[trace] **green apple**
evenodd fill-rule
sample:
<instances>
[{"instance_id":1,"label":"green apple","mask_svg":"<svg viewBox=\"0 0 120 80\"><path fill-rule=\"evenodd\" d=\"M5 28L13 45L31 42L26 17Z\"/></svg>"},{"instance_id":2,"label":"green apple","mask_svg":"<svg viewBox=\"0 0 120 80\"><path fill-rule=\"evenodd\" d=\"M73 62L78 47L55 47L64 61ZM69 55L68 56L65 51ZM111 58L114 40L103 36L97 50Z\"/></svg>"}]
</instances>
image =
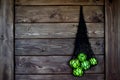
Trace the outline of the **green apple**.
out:
<instances>
[{"instance_id":1,"label":"green apple","mask_svg":"<svg viewBox=\"0 0 120 80\"><path fill-rule=\"evenodd\" d=\"M81 64L81 67L85 70L89 69L90 67L90 62L86 60L85 62L84 60Z\"/></svg>"},{"instance_id":2,"label":"green apple","mask_svg":"<svg viewBox=\"0 0 120 80\"><path fill-rule=\"evenodd\" d=\"M76 68L80 67L80 63L78 59L74 59L70 60L69 64L72 68Z\"/></svg>"},{"instance_id":3,"label":"green apple","mask_svg":"<svg viewBox=\"0 0 120 80\"><path fill-rule=\"evenodd\" d=\"M77 77L83 76L84 72L83 72L82 68L79 67L79 68L73 70L73 75Z\"/></svg>"},{"instance_id":4,"label":"green apple","mask_svg":"<svg viewBox=\"0 0 120 80\"><path fill-rule=\"evenodd\" d=\"M80 61L82 62L85 61L87 58L86 54L82 53L80 53L80 55L79 53L77 57L79 60Z\"/></svg>"},{"instance_id":5,"label":"green apple","mask_svg":"<svg viewBox=\"0 0 120 80\"><path fill-rule=\"evenodd\" d=\"M95 65L98 64L97 59L95 58L90 58L90 60L89 60L91 65Z\"/></svg>"}]
</instances>

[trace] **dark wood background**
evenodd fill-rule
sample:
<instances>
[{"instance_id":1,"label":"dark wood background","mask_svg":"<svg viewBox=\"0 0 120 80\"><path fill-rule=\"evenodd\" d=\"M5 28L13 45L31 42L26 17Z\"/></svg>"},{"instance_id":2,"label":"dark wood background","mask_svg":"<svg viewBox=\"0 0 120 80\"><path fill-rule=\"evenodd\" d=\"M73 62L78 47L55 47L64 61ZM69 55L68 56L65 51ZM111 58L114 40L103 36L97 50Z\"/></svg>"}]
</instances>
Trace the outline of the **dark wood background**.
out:
<instances>
[{"instance_id":1,"label":"dark wood background","mask_svg":"<svg viewBox=\"0 0 120 80\"><path fill-rule=\"evenodd\" d=\"M120 80L120 45L119 47L120 41L120 14L120 0L105 0L105 6L104 1L100 0L45 0L17 0L14 2L13 0L0 0L0 80L14 80L14 75L16 80L80 80L116 80ZM76 78L71 75L71 69L67 64L72 54L74 48L73 44L76 32L76 26L78 25L79 9L80 5L83 5L84 9L85 18L88 30L89 39L92 47L96 55L99 60L99 65L86 72L85 76L81 78ZM104 15L104 8L105 10L105 18ZM103 52L105 47L105 53ZM14 7L15 9L15 15L14 12ZM105 40L105 46L104 43L104 38ZM105 33L105 38L104 36ZM15 68L15 73L14 71ZM15 2L15 6L14 5Z\"/></svg>"},{"instance_id":2,"label":"dark wood background","mask_svg":"<svg viewBox=\"0 0 120 80\"><path fill-rule=\"evenodd\" d=\"M16 0L15 3L15 56L16 60L15 61L16 65L15 68L16 80L80 80L78 79L87 80L104 80L104 54L105 56L104 49L104 1L102 0L50 0ZM95 54L99 61L99 64L95 67L91 68L90 70L86 72L85 76L81 78L76 78L71 75L71 69L68 65L68 62L70 59L73 51L74 45L73 45L76 32L77 32L77 27L79 19L79 15L80 5L83 5L84 14L85 16L85 20L87 25L89 38L90 42Z\"/></svg>"}]
</instances>

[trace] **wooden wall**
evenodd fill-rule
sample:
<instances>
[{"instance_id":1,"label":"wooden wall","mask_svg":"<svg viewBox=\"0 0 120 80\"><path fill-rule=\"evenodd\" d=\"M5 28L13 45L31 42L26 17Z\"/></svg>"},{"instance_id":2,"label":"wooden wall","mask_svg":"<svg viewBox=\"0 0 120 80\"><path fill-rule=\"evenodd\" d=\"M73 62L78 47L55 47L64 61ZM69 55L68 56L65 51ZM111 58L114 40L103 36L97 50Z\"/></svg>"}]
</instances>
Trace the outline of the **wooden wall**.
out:
<instances>
[{"instance_id":1,"label":"wooden wall","mask_svg":"<svg viewBox=\"0 0 120 80\"><path fill-rule=\"evenodd\" d=\"M85 80L104 80L104 50L104 1L102 0L16 0L15 5L15 52L16 64L15 68L16 80L76 80L80 79ZM73 51L74 45L73 45L76 32L77 32L77 27L79 19L79 13L80 5L83 5L84 14L85 16L85 20L87 25L89 38L91 45L99 61L99 64L95 67L91 68L90 70L86 72L85 76L81 78L76 78L71 75L71 69L68 65L68 62L71 57Z\"/></svg>"}]
</instances>

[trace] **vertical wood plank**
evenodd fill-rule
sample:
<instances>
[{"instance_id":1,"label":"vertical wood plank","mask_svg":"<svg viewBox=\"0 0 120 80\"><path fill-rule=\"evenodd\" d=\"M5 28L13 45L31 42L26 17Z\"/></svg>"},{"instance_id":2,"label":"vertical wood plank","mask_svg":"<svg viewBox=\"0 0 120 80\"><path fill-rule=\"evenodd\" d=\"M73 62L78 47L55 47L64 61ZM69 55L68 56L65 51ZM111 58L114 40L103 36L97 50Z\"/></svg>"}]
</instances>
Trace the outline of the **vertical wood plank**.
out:
<instances>
[{"instance_id":1,"label":"vertical wood plank","mask_svg":"<svg viewBox=\"0 0 120 80\"><path fill-rule=\"evenodd\" d=\"M120 12L120 1L118 0L106 0L105 11L106 9L106 80L120 80L120 45L119 47L120 41L120 37L119 39L120 33L120 22L119 24L120 18L120 14L119 16Z\"/></svg>"},{"instance_id":2,"label":"vertical wood plank","mask_svg":"<svg viewBox=\"0 0 120 80\"><path fill-rule=\"evenodd\" d=\"M120 0L119 1L119 7L118 12L119 10L118 15L119 15L118 18L119 18L118 21L118 52L117 56L118 62L119 60L120 61ZM120 62L119 62L118 63L118 69L119 75L118 73L119 79L120 80Z\"/></svg>"},{"instance_id":3,"label":"vertical wood plank","mask_svg":"<svg viewBox=\"0 0 120 80\"><path fill-rule=\"evenodd\" d=\"M0 80L13 80L13 70L14 72L13 67L13 0L0 0Z\"/></svg>"}]
</instances>

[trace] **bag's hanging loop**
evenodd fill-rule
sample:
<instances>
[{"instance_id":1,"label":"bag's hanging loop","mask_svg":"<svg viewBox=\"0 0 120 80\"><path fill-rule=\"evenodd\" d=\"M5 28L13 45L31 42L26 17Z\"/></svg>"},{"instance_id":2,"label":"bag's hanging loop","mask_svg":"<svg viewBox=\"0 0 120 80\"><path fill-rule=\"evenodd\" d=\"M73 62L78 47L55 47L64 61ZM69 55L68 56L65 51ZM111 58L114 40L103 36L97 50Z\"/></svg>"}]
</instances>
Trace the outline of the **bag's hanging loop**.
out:
<instances>
[{"instance_id":1,"label":"bag's hanging loop","mask_svg":"<svg viewBox=\"0 0 120 80\"><path fill-rule=\"evenodd\" d=\"M69 64L73 69L73 75L76 76L83 76L85 70L91 69L89 68L97 64L98 63L96 59L93 51L89 42L89 39L87 34L88 32L87 33L87 28L85 22L83 14L83 8L84 7L80 6L80 10L79 23L78 27L75 41L74 46L75 44L74 50L73 54L74 53L71 60L70 60Z\"/></svg>"}]
</instances>

